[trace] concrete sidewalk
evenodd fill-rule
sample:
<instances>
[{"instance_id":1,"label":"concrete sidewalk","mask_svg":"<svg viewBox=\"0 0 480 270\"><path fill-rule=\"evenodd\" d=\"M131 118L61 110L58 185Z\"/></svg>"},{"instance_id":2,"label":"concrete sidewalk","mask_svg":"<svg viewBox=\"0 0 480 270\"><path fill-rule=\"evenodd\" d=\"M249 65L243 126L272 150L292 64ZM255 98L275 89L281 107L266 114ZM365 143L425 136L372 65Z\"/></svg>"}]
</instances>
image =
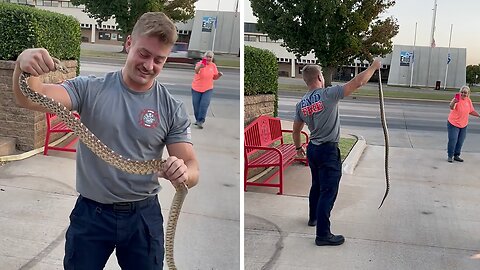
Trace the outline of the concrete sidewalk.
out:
<instances>
[{"instance_id":1,"label":"concrete sidewalk","mask_svg":"<svg viewBox=\"0 0 480 270\"><path fill-rule=\"evenodd\" d=\"M294 165L285 171L284 195L276 195L277 190L273 188L249 187L245 195L245 269L274 269L278 270L301 269L324 269L423 270L472 270L480 269L480 260L475 258L480 252L480 184L478 177L480 173L480 153L466 153L461 156L465 158L465 163L446 163L444 150L390 148L390 193L381 209L377 209L385 191L385 184L383 164L384 146L372 146L367 144L358 163L352 174L344 173L341 181L339 194L331 216L332 232L346 236L346 243L336 247L319 247L314 244L315 228L307 227L308 211L308 194L311 180L309 168L302 165Z\"/></svg>"},{"instance_id":2,"label":"concrete sidewalk","mask_svg":"<svg viewBox=\"0 0 480 270\"><path fill-rule=\"evenodd\" d=\"M204 130L192 128L192 136L201 168L201 175L199 185L192 189L186 199L178 224L175 242L175 256L178 269L240 269L240 209L239 122L239 103L213 99L211 109ZM24 269L63 269L62 263L64 252L65 232L69 223L69 216L77 196L75 189L75 156L68 153L51 151L51 156L38 155L21 161L10 162L0 168L0 230L2 234L0 241L0 270ZM174 193L173 187L164 180L159 196L165 223ZM113 254L105 268L109 270L120 269ZM213 115L213 111L223 111L228 109L237 111L227 116Z\"/></svg>"}]
</instances>

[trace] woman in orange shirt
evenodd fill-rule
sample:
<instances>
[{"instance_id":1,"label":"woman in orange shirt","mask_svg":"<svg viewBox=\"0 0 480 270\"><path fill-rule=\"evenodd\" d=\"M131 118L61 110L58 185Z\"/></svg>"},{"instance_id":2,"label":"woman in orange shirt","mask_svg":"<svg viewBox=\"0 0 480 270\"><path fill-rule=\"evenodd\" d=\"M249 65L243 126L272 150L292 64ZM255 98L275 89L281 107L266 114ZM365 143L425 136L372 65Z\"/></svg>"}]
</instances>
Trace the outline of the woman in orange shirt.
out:
<instances>
[{"instance_id":1,"label":"woman in orange shirt","mask_svg":"<svg viewBox=\"0 0 480 270\"><path fill-rule=\"evenodd\" d=\"M462 86L458 94L452 99L450 103L450 107L451 111L448 117L447 127L448 131L448 140L447 151L448 157L447 161L451 163L454 160L459 162L463 162L463 160L460 156L462 147L465 139L467 131L468 119L469 115L480 117L479 113L475 111L471 99L469 98L470 92L470 88L467 86Z\"/></svg>"},{"instance_id":2,"label":"woman in orange shirt","mask_svg":"<svg viewBox=\"0 0 480 270\"><path fill-rule=\"evenodd\" d=\"M210 102L213 91L213 81L219 79L223 74L222 72L218 72L216 65L212 62L214 55L212 51L205 52L203 60L197 63L195 67L195 73L192 84L192 101L194 110L194 114L196 122L193 124L202 129L203 127Z\"/></svg>"}]
</instances>

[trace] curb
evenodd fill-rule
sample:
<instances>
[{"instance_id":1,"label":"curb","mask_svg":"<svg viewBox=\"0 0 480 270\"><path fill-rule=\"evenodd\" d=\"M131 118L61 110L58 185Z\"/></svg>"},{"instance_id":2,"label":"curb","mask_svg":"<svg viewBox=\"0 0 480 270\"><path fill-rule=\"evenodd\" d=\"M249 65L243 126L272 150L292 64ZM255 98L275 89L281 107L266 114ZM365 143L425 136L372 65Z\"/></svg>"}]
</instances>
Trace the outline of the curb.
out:
<instances>
[{"instance_id":1,"label":"curb","mask_svg":"<svg viewBox=\"0 0 480 270\"><path fill-rule=\"evenodd\" d=\"M31 157L44 151L44 146L42 146L42 147L18 154L2 156L0 156L0 165L4 165L6 162L22 160ZM48 144L51 146L56 146L72 136L74 136L73 133L69 133L51 143Z\"/></svg>"},{"instance_id":2,"label":"curb","mask_svg":"<svg viewBox=\"0 0 480 270\"><path fill-rule=\"evenodd\" d=\"M359 160L362 155L364 150L366 147L366 140L361 136L352 134L348 134L358 139L354 146L348 154L343 163L342 164L342 172L345 174L349 174L349 175L353 174L353 172Z\"/></svg>"},{"instance_id":3,"label":"curb","mask_svg":"<svg viewBox=\"0 0 480 270\"><path fill-rule=\"evenodd\" d=\"M411 101L428 102L450 103L450 100L428 99L411 98L393 97L384 97L384 100L400 100ZM370 99L374 99L378 100L378 96L364 95L351 95L347 98L351 99L362 98ZM295 95L296 93L299 97L303 96L304 92L298 91L292 91L281 89L278 91L279 93ZM472 101L473 105L474 104L480 103L480 101Z\"/></svg>"}]
</instances>

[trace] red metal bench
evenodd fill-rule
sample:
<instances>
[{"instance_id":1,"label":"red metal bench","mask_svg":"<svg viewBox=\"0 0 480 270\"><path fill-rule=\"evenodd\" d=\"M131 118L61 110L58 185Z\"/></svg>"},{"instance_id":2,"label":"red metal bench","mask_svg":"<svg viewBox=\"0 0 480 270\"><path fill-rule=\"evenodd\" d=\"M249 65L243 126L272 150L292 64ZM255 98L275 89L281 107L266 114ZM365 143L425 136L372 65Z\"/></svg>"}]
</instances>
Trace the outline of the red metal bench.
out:
<instances>
[{"instance_id":1,"label":"red metal bench","mask_svg":"<svg viewBox=\"0 0 480 270\"><path fill-rule=\"evenodd\" d=\"M64 121L58 121L61 119L57 119L57 115L53 113L49 113L47 112L45 116L47 127L45 139L44 150L44 155L48 155L48 150L52 150L72 152L76 152L76 149L72 146L78 141L78 137L76 137L72 140L66 145L61 147L59 146L50 146L49 143L51 133L69 133L73 131L65 125ZM80 118L79 113L74 113L75 117Z\"/></svg>"},{"instance_id":2,"label":"red metal bench","mask_svg":"<svg viewBox=\"0 0 480 270\"><path fill-rule=\"evenodd\" d=\"M301 161L308 165L307 158L300 158L296 156L295 144L285 144L283 138L283 133L292 133L292 130L283 130L281 127L281 120L270 116L262 115L244 129L244 189L246 192L248 186L255 186L278 187L279 191L278 194L283 194L283 171L295 161ZM254 168L261 168L278 167L278 170L266 179L260 182L247 182L248 173L249 169ZM269 183L278 173L279 177L279 183ZM308 144L309 139L307 134L302 131L302 133L305 137L305 141L302 145Z\"/></svg>"}]
</instances>

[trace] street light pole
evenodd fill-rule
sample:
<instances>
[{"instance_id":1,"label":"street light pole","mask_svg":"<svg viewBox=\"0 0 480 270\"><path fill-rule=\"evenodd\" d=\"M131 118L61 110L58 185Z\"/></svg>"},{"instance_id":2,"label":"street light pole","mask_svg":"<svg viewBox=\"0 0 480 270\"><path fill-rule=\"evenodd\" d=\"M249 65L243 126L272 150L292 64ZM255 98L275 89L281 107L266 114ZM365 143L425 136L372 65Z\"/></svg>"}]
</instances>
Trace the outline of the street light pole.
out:
<instances>
[{"instance_id":1,"label":"street light pole","mask_svg":"<svg viewBox=\"0 0 480 270\"><path fill-rule=\"evenodd\" d=\"M451 24L450 35L449 40L449 44L447 56L447 62L445 74L444 87L443 87L445 91L447 84L447 79L449 63L451 58L450 54L451 40L452 32L453 28L453 24Z\"/></svg>"},{"instance_id":2,"label":"street light pole","mask_svg":"<svg viewBox=\"0 0 480 270\"><path fill-rule=\"evenodd\" d=\"M217 8L217 12L215 20L215 25L213 26L215 26L213 35L212 48L212 52L214 52L215 42L217 28L218 24L219 10L220 0L218 0Z\"/></svg>"},{"instance_id":3,"label":"street light pole","mask_svg":"<svg viewBox=\"0 0 480 270\"><path fill-rule=\"evenodd\" d=\"M413 52L411 60L411 68L410 79L410 83L409 87L412 87L413 83L413 76L415 61L415 56L416 58L415 52L416 44L417 26L417 21L415 25L414 39L413 48Z\"/></svg>"}]
</instances>

